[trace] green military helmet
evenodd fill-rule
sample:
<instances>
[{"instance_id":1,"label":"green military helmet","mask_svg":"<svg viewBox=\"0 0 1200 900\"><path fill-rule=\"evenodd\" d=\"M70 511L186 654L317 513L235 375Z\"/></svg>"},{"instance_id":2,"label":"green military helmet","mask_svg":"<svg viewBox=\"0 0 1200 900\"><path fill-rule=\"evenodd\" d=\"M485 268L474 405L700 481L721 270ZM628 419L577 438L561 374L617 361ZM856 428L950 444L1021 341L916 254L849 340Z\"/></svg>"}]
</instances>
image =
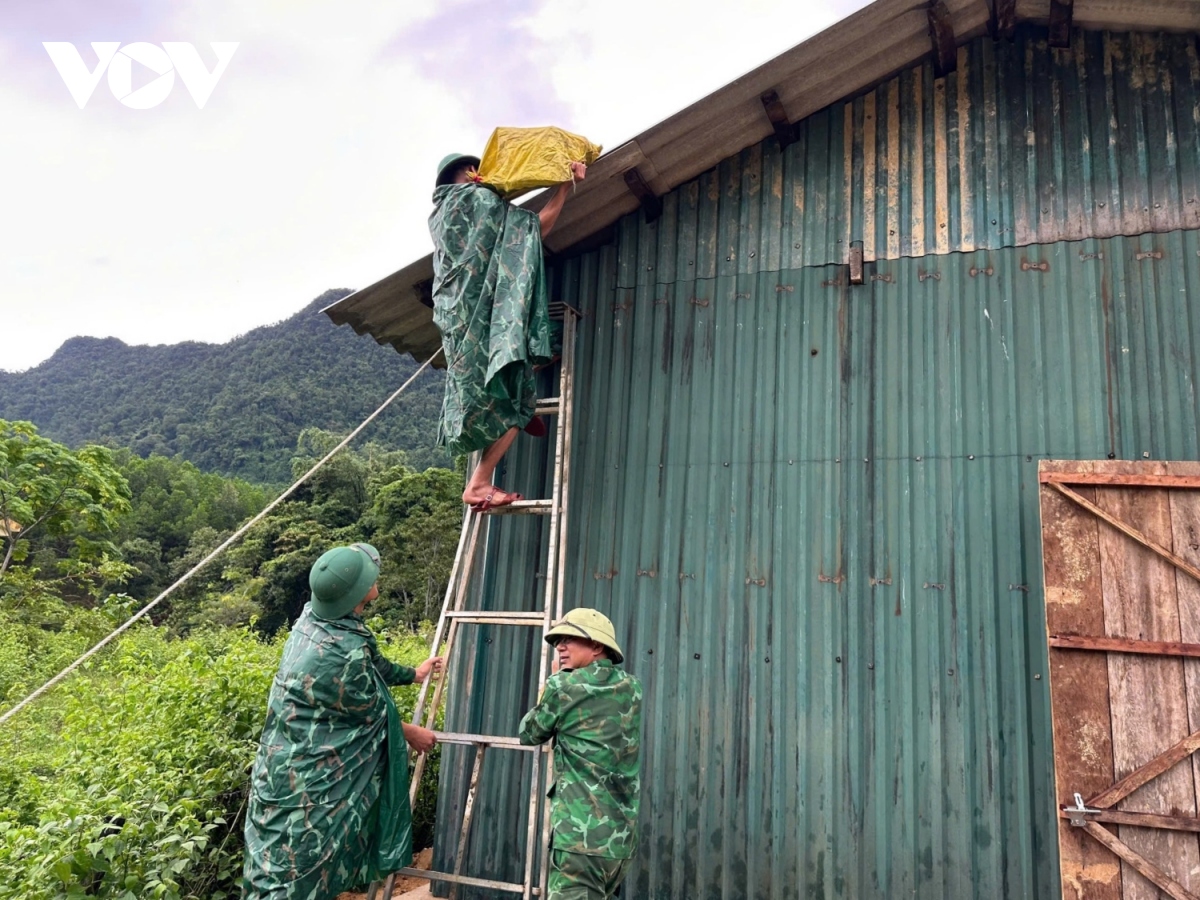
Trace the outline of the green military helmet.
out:
<instances>
[{"instance_id":1,"label":"green military helmet","mask_svg":"<svg viewBox=\"0 0 1200 900\"><path fill-rule=\"evenodd\" d=\"M614 626L606 616L596 610L587 608L577 608L566 613L563 618L554 623L545 636L545 640L552 645L556 644L556 639L562 637L582 637L600 644L609 650L613 663L623 663L623 654L616 640Z\"/></svg>"},{"instance_id":2,"label":"green military helmet","mask_svg":"<svg viewBox=\"0 0 1200 900\"><path fill-rule=\"evenodd\" d=\"M340 618L350 613L367 595L378 580L380 565L379 552L372 546L363 542L348 546L338 546L324 553L316 562L310 571L309 581L313 613L320 618L329 620Z\"/></svg>"},{"instance_id":3,"label":"green military helmet","mask_svg":"<svg viewBox=\"0 0 1200 900\"><path fill-rule=\"evenodd\" d=\"M481 161L478 157L466 154L453 153L446 156L438 165L435 186L440 186L450 183L450 176L459 163L467 162L478 168Z\"/></svg>"}]
</instances>

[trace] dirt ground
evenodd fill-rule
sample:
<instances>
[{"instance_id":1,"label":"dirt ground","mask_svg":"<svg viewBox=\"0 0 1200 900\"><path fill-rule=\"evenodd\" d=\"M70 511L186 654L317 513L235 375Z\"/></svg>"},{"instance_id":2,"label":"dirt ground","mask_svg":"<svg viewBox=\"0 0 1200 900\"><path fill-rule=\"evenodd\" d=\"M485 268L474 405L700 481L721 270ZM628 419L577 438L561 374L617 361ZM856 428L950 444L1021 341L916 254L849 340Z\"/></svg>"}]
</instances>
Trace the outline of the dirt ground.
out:
<instances>
[{"instance_id":1,"label":"dirt ground","mask_svg":"<svg viewBox=\"0 0 1200 900\"><path fill-rule=\"evenodd\" d=\"M397 880L391 897L400 900L406 894L428 886L428 880L415 877L401 876ZM413 867L428 870L432 863L432 848L428 848L417 853L414 859ZM365 900L365 893L346 892L339 895L337 900Z\"/></svg>"}]
</instances>

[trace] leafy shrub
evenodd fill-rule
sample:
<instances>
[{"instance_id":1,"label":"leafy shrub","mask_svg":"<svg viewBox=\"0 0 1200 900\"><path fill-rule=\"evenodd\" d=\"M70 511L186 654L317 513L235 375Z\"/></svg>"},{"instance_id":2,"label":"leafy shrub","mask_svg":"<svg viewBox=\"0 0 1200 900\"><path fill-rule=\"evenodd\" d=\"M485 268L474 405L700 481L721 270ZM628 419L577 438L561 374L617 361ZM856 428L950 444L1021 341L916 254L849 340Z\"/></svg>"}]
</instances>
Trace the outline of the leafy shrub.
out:
<instances>
[{"instance_id":1,"label":"leafy shrub","mask_svg":"<svg viewBox=\"0 0 1200 900\"><path fill-rule=\"evenodd\" d=\"M241 831L248 777L266 709L266 699L286 635L265 642L247 629L216 629L171 639L163 628L145 627L132 630L121 642L20 717L0 737L0 900L74 900L85 897L217 900L238 896L243 851ZM418 634L382 634L381 643L389 657L413 666L427 655L427 645ZM431 833L437 765L430 765L417 806L429 819L415 823L418 832ZM402 717L411 718L417 687L395 691ZM0 639L0 673L13 649Z\"/></svg>"}]
</instances>

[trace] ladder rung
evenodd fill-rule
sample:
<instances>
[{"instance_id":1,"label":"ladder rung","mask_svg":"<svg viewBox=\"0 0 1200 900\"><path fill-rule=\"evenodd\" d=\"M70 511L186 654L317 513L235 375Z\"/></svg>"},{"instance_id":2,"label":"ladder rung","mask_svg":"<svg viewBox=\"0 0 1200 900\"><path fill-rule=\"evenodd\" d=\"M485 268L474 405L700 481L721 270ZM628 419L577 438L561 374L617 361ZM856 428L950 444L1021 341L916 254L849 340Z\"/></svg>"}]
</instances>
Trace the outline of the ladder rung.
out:
<instances>
[{"instance_id":1,"label":"ladder rung","mask_svg":"<svg viewBox=\"0 0 1200 900\"><path fill-rule=\"evenodd\" d=\"M458 620L460 623L481 624L522 625L530 626L543 625L546 620L545 613L538 612L492 611L450 611L445 614L446 618Z\"/></svg>"},{"instance_id":2,"label":"ladder rung","mask_svg":"<svg viewBox=\"0 0 1200 900\"><path fill-rule=\"evenodd\" d=\"M442 881L483 888L505 891L515 893L524 893L525 888L523 884L491 880L406 867L398 870L396 874L438 881ZM539 888L533 888L533 894L540 894Z\"/></svg>"},{"instance_id":3,"label":"ladder rung","mask_svg":"<svg viewBox=\"0 0 1200 900\"><path fill-rule=\"evenodd\" d=\"M558 415L560 412L560 400L558 397L538 399L535 409L535 415Z\"/></svg>"},{"instance_id":4,"label":"ladder rung","mask_svg":"<svg viewBox=\"0 0 1200 900\"><path fill-rule=\"evenodd\" d=\"M553 499L537 499L516 501L510 504L486 510L483 514L488 515L515 515L519 514L530 515L545 515L551 513L553 506Z\"/></svg>"},{"instance_id":5,"label":"ladder rung","mask_svg":"<svg viewBox=\"0 0 1200 900\"><path fill-rule=\"evenodd\" d=\"M518 737L445 732L435 732L439 742L443 743L473 745L477 744L531 752L536 752L542 749L542 745L523 745Z\"/></svg>"}]
</instances>

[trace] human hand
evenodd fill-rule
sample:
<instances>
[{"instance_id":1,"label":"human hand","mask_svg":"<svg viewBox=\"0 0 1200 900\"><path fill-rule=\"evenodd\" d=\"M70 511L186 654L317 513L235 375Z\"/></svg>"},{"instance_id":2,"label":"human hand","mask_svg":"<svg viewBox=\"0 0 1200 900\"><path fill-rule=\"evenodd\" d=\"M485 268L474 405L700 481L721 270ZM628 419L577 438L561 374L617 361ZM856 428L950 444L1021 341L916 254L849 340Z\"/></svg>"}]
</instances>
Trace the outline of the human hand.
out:
<instances>
[{"instance_id":1,"label":"human hand","mask_svg":"<svg viewBox=\"0 0 1200 900\"><path fill-rule=\"evenodd\" d=\"M419 665L416 669L416 683L424 682L432 672L436 672L440 673L444 667L444 657L431 657Z\"/></svg>"},{"instance_id":2,"label":"human hand","mask_svg":"<svg viewBox=\"0 0 1200 900\"><path fill-rule=\"evenodd\" d=\"M405 738L410 747L419 753L429 753L437 743L437 737L435 732L410 723L404 723L403 730Z\"/></svg>"},{"instance_id":3,"label":"human hand","mask_svg":"<svg viewBox=\"0 0 1200 900\"><path fill-rule=\"evenodd\" d=\"M587 167L583 162L574 161L569 164L572 178L575 181L582 181L586 177Z\"/></svg>"}]
</instances>

